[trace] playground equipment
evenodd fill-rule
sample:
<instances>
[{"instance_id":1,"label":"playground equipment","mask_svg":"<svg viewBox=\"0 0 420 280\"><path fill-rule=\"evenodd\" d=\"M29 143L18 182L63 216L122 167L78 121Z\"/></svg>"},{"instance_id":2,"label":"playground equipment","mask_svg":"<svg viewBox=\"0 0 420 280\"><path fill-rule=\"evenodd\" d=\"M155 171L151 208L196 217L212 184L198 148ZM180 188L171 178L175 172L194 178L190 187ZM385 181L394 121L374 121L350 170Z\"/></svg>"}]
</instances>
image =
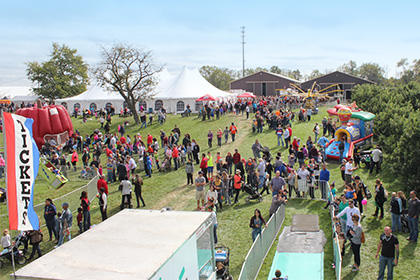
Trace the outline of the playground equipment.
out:
<instances>
[{"instance_id":1,"label":"playground equipment","mask_svg":"<svg viewBox=\"0 0 420 280\"><path fill-rule=\"evenodd\" d=\"M39 169L38 174L47 182L53 187L57 189L61 187L66 183L68 182L67 178L62 175L59 169L58 169L49 161L44 157L40 157Z\"/></svg>"},{"instance_id":2,"label":"playground equipment","mask_svg":"<svg viewBox=\"0 0 420 280\"><path fill-rule=\"evenodd\" d=\"M332 93L338 92L342 92L344 90L341 90L338 84L334 84L327 87L323 89L317 90L316 87L316 82L314 82L311 88L306 92L298 86L294 84L289 84L298 92L292 92L299 95L300 96L304 97L305 103L305 108L310 109L308 108L315 109L315 104L313 101L317 98L329 98L329 94Z\"/></svg>"},{"instance_id":3,"label":"playground equipment","mask_svg":"<svg viewBox=\"0 0 420 280\"><path fill-rule=\"evenodd\" d=\"M334 138L327 144L326 151L326 158L339 159L339 149L340 139L345 139L344 159L352 158L355 145L364 147L365 148L372 146L373 126L373 120L375 116L374 114L358 109L355 102L349 106L341 105L337 105L333 108L327 111L330 116L337 116L343 124L335 131Z\"/></svg>"}]
</instances>

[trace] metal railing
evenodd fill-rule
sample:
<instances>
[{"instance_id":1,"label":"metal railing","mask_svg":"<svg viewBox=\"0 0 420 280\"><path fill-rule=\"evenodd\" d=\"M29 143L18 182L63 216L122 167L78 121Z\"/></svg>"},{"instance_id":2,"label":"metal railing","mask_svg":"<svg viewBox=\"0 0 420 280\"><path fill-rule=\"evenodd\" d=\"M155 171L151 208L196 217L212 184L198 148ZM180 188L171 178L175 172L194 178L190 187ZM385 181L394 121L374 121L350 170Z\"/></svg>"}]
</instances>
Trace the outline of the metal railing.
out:
<instances>
[{"instance_id":1,"label":"metal railing","mask_svg":"<svg viewBox=\"0 0 420 280\"><path fill-rule=\"evenodd\" d=\"M256 279L266 256L275 240L282 225L285 217L285 206L283 205L278 208L278 210L271 217L267 223L267 227L263 229L260 235L258 235L245 258L239 277L240 280L244 279L248 280L252 279Z\"/></svg>"},{"instance_id":2,"label":"metal railing","mask_svg":"<svg viewBox=\"0 0 420 280\"><path fill-rule=\"evenodd\" d=\"M341 276L342 260L340 244L338 239L338 235L336 233L336 228L335 223L333 219L335 215L334 211L334 207L330 204L329 209L331 218L332 228L332 241L334 257L334 265L336 276L336 280L341 280ZM331 198L332 196L331 191L329 191L329 194Z\"/></svg>"},{"instance_id":3,"label":"metal railing","mask_svg":"<svg viewBox=\"0 0 420 280\"><path fill-rule=\"evenodd\" d=\"M267 224L267 226L255 240L248 253L243 264L240 275L238 279L256 279L257 276L267 254L275 240L284 220L285 214L285 207L283 204L270 219ZM297 196L296 190L298 191L301 199L314 199L326 201L332 201L332 194L330 188L329 183L325 181L315 180L312 176L311 180L303 179L296 180L294 185L288 189L292 191L288 194L293 197ZM332 224L332 241L334 257L336 280L341 280L341 264L342 266L341 250L336 232L335 224L333 220L334 214L334 208L331 204L329 208ZM303 196L303 191L305 191L305 196Z\"/></svg>"},{"instance_id":4,"label":"metal railing","mask_svg":"<svg viewBox=\"0 0 420 280\"><path fill-rule=\"evenodd\" d=\"M61 205L65 202L69 203L69 208L73 213L77 212L77 208L80 207L80 195L82 191L87 191L89 201L93 201L96 197L97 191L97 182L100 176L96 175L94 178L85 185L66 194L60 197L53 199L53 202L56 206L57 212L61 212ZM44 212L45 203L41 203L34 206L35 211L38 215L40 217L41 227L45 227ZM7 213L0 216L0 228L2 229L9 228L9 222ZM15 236L19 233L16 231L12 231L10 236Z\"/></svg>"}]
</instances>

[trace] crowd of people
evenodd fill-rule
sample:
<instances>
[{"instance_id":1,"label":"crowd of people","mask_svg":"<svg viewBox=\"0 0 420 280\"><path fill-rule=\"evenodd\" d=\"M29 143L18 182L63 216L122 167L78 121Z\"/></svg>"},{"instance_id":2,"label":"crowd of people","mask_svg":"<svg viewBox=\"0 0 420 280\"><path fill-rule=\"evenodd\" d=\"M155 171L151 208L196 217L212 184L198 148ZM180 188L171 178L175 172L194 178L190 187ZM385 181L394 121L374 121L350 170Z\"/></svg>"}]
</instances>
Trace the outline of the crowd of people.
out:
<instances>
[{"instance_id":1,"label":"crowd of people","mask_svg":"<svg viewBox=\"0 0 420 280\"><path fill-rule=\"evenodd\" d=\"M198 141L187 132L181 133L181 129L176 125L168 133L161 129L159 135L143 134L130 135L126 133L126 123L119 125L116 132L111 132L113 112L101 109L93 114L99 119L101 128L83 136L77 130L63 146L51 139L46 142L41 151L66 177L69 172L80 172L80 177L86 177L90 169L99 174L97 199L103 221L107 218L108 184L118 181L121 194L121 208L133 208L132 195L134 191L138 208L146 205L142 195L143 180L138 171L144 170L144 177L151 177L156 170L164 172L185 168L187 185L194 185L197 210L212 212L214 228L214 239L217 244L217 213L230 205L238 203L240 194L245 185L260 195L270 195L271 204L268 215L273 215L281 205L285 205L290 198L308 196L315 200L315 190L320 189L322 198L335 208L337 233L344 256L347 240L354 255L353 271L359 271L361 263L360 249L364 241L364 231L361 223L368 199L375 197L375 215L384 218L384 205L388 199L388 194L381 181L377 179L373 195L361 179L353 174L360 165L351 158L348 162L344 159L341 167L344 186L343 194L338 194L334 182L326 189L331 177L325 161L325 148L336 127L335 121L325 117L320 125L316 122L313 128L313 139L310 135L305 142L293 134L294 114L292 110L300 101L295 99L259 98L252 101L239 99L236 103L225 102L218 105L206 104L200 109L200 117L204 120L218 119L227 113L246 115L247 120L253 113L252 132L262 133L264 128L272 130L277 140L278 147L287 147L288 155L284 162L280 151L274 155L257 139L251 147L233 147L234 152L229 151L223 154L219 151L203 153ZM378 245L378 255L381 248L379 275L384 275L385 266L388 266L388 277L392 276L392 262L396 265L399 256L398 239L393 233L402 231L402 217L406 217L410 242L418 242L418 216L420 212L420 203L414 190L410 194L410 201L406 200L404 192L392 193L390 200L391 227L386 227ZM70 241L73 216L68 203L63 203L59 212L51 199L46 199L44 217L49 235L49 241L54 241L57 247L63 244L66 237ZM210 129L207 133L207 146L212 149L215 137L219 148L230 141L234 142L239 132L237 125L233 122L214 133ZM85 191L80 195L80 204L77 210L77 225L81 234L91 228L90 215L90 202ZM267 224L260 210L256 208L250 222L254 241ZM140 109L141 129L153 124L154 114L150 114L148 123L146 110ZM311 121L312 110L299 109L298 121L303 122ZM32 258L36 252L41 256L37 233L27 233L34 236ZM370 173L376 166L378 172L380 149L374 153ZM166 110L162 109L157 112L159 124L164 124L166 117ZM240 154L239 150L251 149L253 157L245 158ZM3 247L8 248L10 236L1 239ZM0 157L0 176L5 162ZM102 154L106 154L105 161L101 161Z\"/></svg>"}]
</instances>

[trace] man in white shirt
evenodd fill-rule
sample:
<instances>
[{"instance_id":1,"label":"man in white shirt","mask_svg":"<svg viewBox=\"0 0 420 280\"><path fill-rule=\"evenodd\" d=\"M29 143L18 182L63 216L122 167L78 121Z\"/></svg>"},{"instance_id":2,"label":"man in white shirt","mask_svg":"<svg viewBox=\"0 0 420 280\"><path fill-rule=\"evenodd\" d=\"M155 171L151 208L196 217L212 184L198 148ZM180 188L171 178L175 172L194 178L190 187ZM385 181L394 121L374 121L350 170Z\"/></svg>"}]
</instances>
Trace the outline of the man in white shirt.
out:
<instances>
[{"instance_id":1,"label":"man in white shirt","mask_svg":"<svg viewBox=\"0 0 420 280\"><path fill-rule=\"evenodd\" d=\"M372 151L372 161L370 165L370 169L369 173L371 174L373 170L375 165L376 165L376 174L380 173L379 172L379 165L382 154L382 152L379 148L379 146L375 146L377 147Z\"/></svg>"},{"instance_id":2,"label":"man in white shirt","mask_svg":"<svg viewBox=\"0 0 420 280\"><path fill-rule=\"evenodd\" d=\"M131 194L132 186L131 182L127 179L125 177L125 179L121 181L120 186L122 194L122 197L121 210L125 208L125 205L128 205L129 208L132 208L131 203Z\"/></svg>"},{"instance_id":3,"label":"man in white shirt","mask_svg":"<svg viewBox=\"0 0 420 280\"><path fill-rule=\"evenodd\" d=\"M350 184L352 179L352 174L354 170L358 169L358 167L353 167L353 158L350 158L345 167L345 180L346 184Z\"/></svg>"},{"instance_id":4,"label":"man in white shirt","mask_svg":"<svg viewBox=\"0 0 420 280\"><path fill-rule=\"evenodd\" d=\"M336 218L339 218L345 214L347 215L347 220L346 229L342 229L345 234L348 232L346 231L353 228L353 222L351 218L354 214L357 214L359 217L359 223L360 221L360 216L361 218L360 212L358 208L354 207L354 202L351 198L348 202L349 206L345 208L338 214L337 214Z\"/></svg>"},{"instance_id":5,"label":"man in white shirt","mask_svg":"<svg viewBox=\"0 0 420 280\"><path fill-rule=\"evenodd\" d=\"M286 145L286 149L288 149L288 147L290 140L290 132L287 128L284 130L283 137L284 138Z\"/></svg>"},{"instance_id":6,"label":"man in white shirt","mask_svg":"<svg viewBox=\"0 0 420 280\"><path fill-rule=\"evenodd\" d=\"M320 128L317 122L313 130L313 131L315 135L315 139L314 144L316 144L318 139L318 136L320 132Z\"/></svg>"}]
</instances>

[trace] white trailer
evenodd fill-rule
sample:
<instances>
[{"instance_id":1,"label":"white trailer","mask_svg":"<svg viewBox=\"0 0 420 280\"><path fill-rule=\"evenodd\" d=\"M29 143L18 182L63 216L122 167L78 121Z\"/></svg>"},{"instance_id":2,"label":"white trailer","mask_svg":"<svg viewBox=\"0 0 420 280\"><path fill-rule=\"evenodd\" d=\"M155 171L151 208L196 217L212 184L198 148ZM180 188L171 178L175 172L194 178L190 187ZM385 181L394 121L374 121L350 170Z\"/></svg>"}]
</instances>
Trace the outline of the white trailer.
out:
<instances>
[{"instance_id":1,"label":"white trailer","mask_svg":"<svg viewBox=\"0 0 420 280\"><path fill-rule=\"evenodd\" d=\"M65 244L27 265L16 272L16 279L88 279L92 280L99 279L121 280L126 279L142 279L163 280L172 279L181 280L206 279L215 280L215 273L213 227L211 213L207 212L192 212L126 209L122 211Z\"/></svg>"}]
</instances>

